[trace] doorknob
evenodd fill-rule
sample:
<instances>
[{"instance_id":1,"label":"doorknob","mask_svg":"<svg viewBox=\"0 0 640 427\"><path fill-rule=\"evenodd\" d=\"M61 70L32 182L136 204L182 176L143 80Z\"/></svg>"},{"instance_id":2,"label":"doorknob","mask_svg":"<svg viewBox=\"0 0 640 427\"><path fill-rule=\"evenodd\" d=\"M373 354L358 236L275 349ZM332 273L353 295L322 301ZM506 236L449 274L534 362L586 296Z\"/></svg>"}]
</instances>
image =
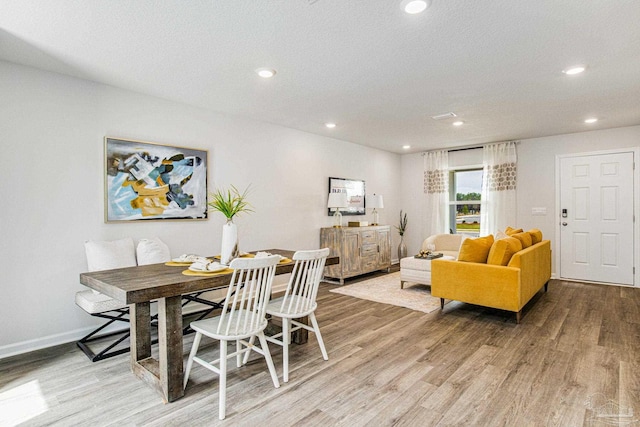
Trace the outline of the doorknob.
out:
<instances>
[{"instance_id":1,"label":"doorknob","mask_svg":"<svg viewBox=\"0 0 640 427\"><path fill-rule=\"evenodd\" d=\"M563 222L562 224L563 226L567 226L569 224L567 222Z\"/></svg>"}]
</instances>

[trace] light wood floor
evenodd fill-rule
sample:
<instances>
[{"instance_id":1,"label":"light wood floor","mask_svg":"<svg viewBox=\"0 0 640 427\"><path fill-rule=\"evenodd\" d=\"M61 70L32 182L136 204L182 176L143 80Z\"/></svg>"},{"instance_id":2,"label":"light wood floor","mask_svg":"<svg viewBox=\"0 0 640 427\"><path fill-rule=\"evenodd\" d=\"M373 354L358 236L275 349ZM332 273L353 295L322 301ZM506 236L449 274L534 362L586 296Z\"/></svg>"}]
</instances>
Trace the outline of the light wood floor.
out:
<instances>
[{"instance_id":1,"label":"light wood floor","mask_svg":"<svg viewBox=\"0 0 640 427\"><path fill-rule=\"evenodd\" d=\"M328 292L336 285L322 284L317 314L330 358L324 362L311 333L309 344L292 347L290 382L274 390L263 359L253 358L247 367L231 369L228 379L227 418L222 422L217 421L218 383L215 375L196 365L183 400L163 405L158 395L130 374L128 354L91 364L73 343L0 361L0 421L12 399L5 397L21 387L39 392L45 405L42 409L33 397L33 417L23 425L120 425L182 426L219 425L286 426L388 426L392 425L421 426L444 425L479 426L562 426L603 425L602 410L632 416L615 421L633 420L640 425L640 289L551 281L548 293L540 292L526 308L520 325L516 325L513 314L454 302L445 305L445 312L423 313ZM281 349L271 346L274 361L281 376ZM185 359L194 335L185 338ZM204 353L213 356L217 346L209 345Z\"/></svg>"}]
</instances>

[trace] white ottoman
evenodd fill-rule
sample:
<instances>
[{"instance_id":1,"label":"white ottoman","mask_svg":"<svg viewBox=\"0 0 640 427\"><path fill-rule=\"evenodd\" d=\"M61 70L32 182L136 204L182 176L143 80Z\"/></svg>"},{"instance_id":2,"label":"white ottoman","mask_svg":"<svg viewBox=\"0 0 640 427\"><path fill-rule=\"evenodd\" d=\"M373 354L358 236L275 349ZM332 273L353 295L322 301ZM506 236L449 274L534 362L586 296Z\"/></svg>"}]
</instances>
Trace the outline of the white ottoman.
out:
<instances>
[{"instance_id":1,"label":"white ottoman","mask_svg":"<svg viewBox=\"0 0 640 427\"><path fill-rule=\"evenodd\" d=\"M400 280L401 290L404 286L404 282L411 282L428 285L431 285L431 260L416 258L413 256L400 259ZM443 255L440 259L447 259L452 260L456 258L448 255Z\"/></svg>"}]
</instances>

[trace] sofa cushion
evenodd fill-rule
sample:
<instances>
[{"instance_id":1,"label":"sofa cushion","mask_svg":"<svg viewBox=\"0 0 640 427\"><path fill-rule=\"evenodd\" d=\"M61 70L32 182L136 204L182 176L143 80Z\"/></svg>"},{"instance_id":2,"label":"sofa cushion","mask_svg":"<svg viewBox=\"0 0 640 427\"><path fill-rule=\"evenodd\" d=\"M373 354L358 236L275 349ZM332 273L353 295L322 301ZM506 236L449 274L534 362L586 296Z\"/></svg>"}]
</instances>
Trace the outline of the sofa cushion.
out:
<instances>
[{"instance_id":1,"label":"sofa cushion","mask_svg":"<svg viewBox=\"0 0 640 427\"><path fill-rule=\"evenodd\" d=\"M510 236L517 233L523 232L523 230L522 228L516 229L509 226L505 229L505 234L509 235Z\"/></svg>"},{"instance_id":2,"label":"sofa cushion","mask_svg":"<svg viewBox=\"0 0 640 427\"><path fill-rule=\"evenodd\" d=\"M511 235L511 237L513 237L517 239L521 242L522 245L522 249L526 248L532 245L532 239L531 235L527 232L519 232L521 233L516 233Z\"/></svg>"},{"instance_id":3,"label":"sofa cushion","mask_svg":"<svg viewBox=\"0 0 640 427\"><path fill-rule=\"evenodd\" d=\"M542 234L541 230L535 228L528 231L528 232L531 236L532 240L532 244L534 244L534 245L541 242L542 240Z\"/></svg>"},{"instance_id":4,"label":"sofa cushion","mask_svg":"<svg viewBox=\"0 0 640 427\"><path fill-rule=\"evenodd\" d=\"M464 240L461 245L458 260L460 261L480 263L486 263L491 247L494 242L494 238L492 234L487 236L473 239L469 238Z\"/></svg>"},{"instance_id":5,"label":"sofa cushion","mask_svg":"<svg viewBox=\"0 0 640 427\"><path fill-rule=\"evenodd\" d=\"M514 237L507 237L499 240L495 240L489 252L487 260L487 264L506 266L509 262L514 254L523 248L520 240Z\"/></svg>"}]
</instances>

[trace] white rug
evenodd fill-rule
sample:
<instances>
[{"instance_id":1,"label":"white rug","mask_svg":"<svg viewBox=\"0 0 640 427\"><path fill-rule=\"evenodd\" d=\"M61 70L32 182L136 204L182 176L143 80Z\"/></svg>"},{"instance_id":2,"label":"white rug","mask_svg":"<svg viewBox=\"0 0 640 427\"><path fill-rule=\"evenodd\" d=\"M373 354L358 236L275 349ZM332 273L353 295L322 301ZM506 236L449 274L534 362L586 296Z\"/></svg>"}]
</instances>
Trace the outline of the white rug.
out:
<instances>
[{"instance_id":1,"label":"white rug","mask_svg":"<svg viewBox=\"0 0 640 427\"><path fill-rule=\"evenodd\" d=\"M399 306L426 313L432 312L440 308L440 298L432 297L430 293L430 286L408 282L405 283L404 289L400 289L400 272L393 273L356 283L351 285L344 285L331 290L332 292L377 302Z\"/></svg>"}]
</instances>

